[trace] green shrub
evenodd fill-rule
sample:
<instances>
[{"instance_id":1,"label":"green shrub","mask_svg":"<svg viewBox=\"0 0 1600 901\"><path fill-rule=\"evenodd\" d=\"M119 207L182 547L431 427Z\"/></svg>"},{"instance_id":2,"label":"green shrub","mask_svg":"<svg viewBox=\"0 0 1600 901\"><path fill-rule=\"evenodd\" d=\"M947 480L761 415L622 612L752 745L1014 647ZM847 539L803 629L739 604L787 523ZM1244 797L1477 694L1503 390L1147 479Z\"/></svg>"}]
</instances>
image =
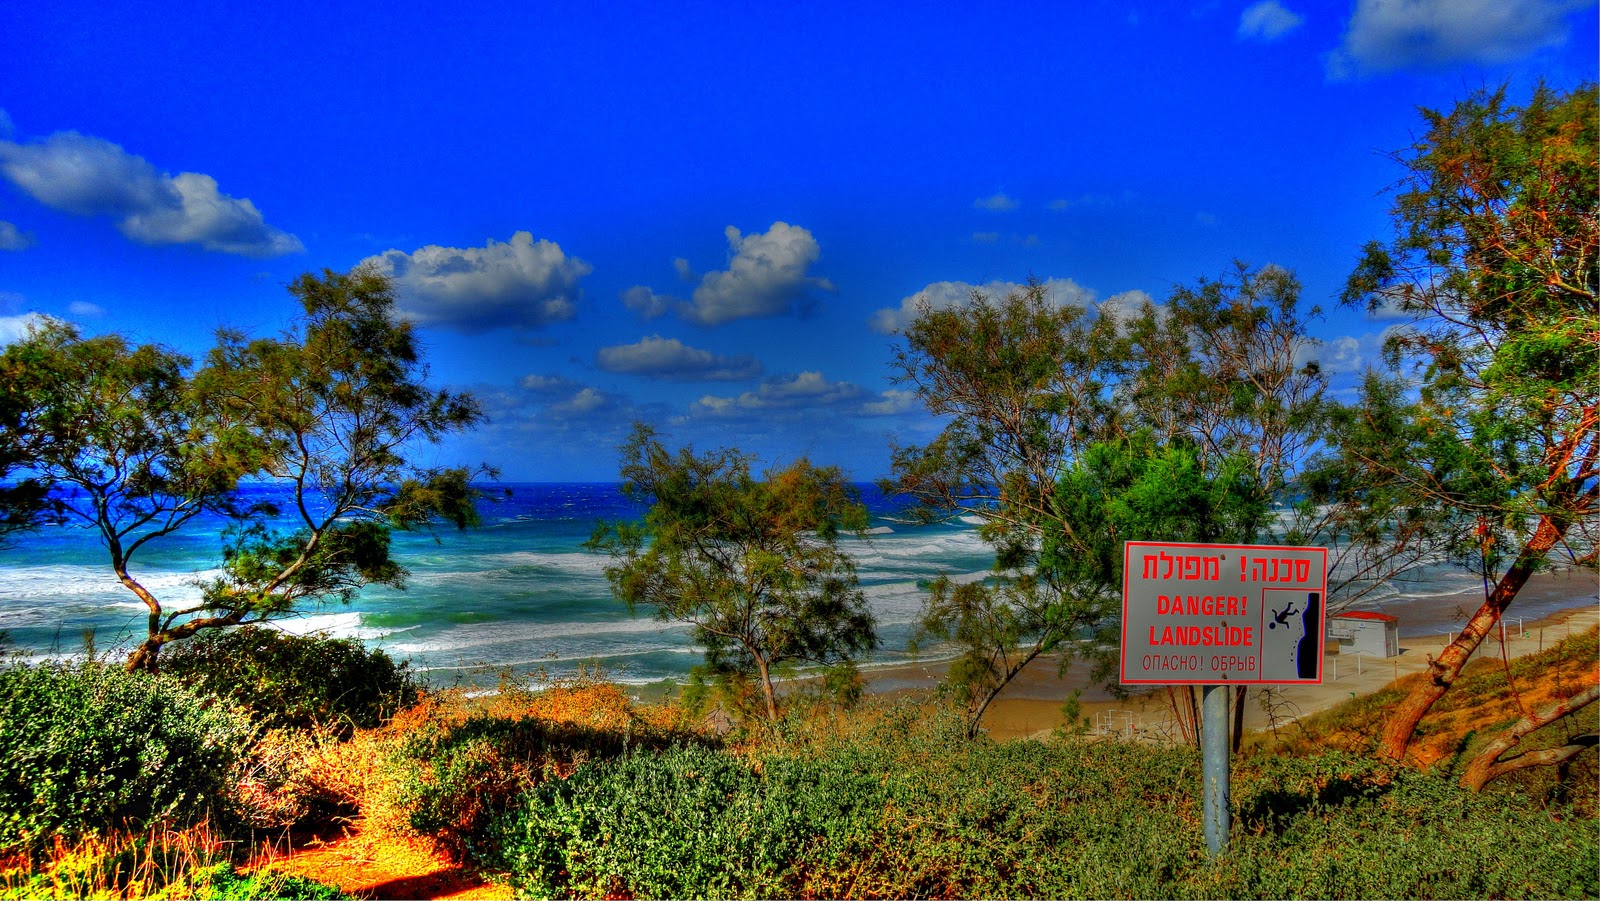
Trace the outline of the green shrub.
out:
<instances>
[{"instance_id":1,"label":"green shrub","mask_svg":"<svg viewBox=\"0 0 1600 901\"><path fill-rule=\"evenodd\" d=\"M549 778L565 776L587 761L620 755L632 745L662 746L667 739L649 730L637 735L625 730L606 730L532 717L504 718L478 714L458 723L427 723L401 741L389 763L396 776L396 795L388 803L408 813L411 828L434 839L444 850L459 859L486 854L484 832L503 812L520 803L525 794Z\"/></svg>"},{"instance_id":2,"label":"green shrub","mask_svg":"<svg viewBox=\"0 0 1600 901\"><path fill-rule=\"evenodd\" d=\"M198 690L246 709L255 721L269 728L303 728L321 725L332 729L345 738L356 728L375 727L398 710L417 702L417 688L405 662L397 663L380 649L367 649L359 640L290 635L275 629L249 626L230 630L210 632L173 646L162 657L163 671L194 686Z\"/></svg>"},{"instance_id":3,"label":"green shrub","mask_svg":"<svg viewBox=\"0 0 1600 901\"><path fill-rule=\"evenodd\" d=\"M220 796L225 776L248 737L247 724L170 679L94 664L70 665L49 663L34 666L16 665L0 669L0 846L34 847L56 835L70 837L86 831L187 817L201 812Z\"/></svg>"},{"instance_id":4,"label":"green shrub","mask_svg":"<svg viewBox=\"0 0 1600 901\"><path fill-rule=\"evenodd\" d=\"M334 901L353 897L336 888L304 877L288 876L267 869L240 875L230 864L223 863L199 872L194 880L193 891L173 894L173 898L191 897L199 901L249 901L266 898L306 901Z\"/></svg>"},{"instance_id":5,"label":"green shrub","mask_svg":"<svg viewBox=\"0 0 1600 901\"><path fill-rule=\"evenodd\" d=\"M951 742L946 731L890 718L882 726L845 740L767 749L751 760L701 747L637 752L588 764L565 780L544 782L497 824L485 863L509 872L521 894L564 897L1459 897L1596 896L1600 884L1593 862L1600 840L1594 819L1572 816L1571 808L1543 809L1526 798L1471 796L1448 780L1338 754L1240 760L1234 773L1235 827L1228 857L1213 863L1205 853L1200 818L1200 762L1196 752L1104 742Z\"/></svg>"}]
</instances>

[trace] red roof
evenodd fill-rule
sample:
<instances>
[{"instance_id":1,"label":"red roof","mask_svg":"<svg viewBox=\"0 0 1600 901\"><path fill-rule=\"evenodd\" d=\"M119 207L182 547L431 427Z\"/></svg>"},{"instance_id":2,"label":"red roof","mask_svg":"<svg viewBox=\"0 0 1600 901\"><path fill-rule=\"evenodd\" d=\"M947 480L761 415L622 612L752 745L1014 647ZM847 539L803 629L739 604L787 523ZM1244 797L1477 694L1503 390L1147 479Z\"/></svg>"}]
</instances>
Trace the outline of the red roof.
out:
<instances>
[{"instance_id":1,"label":"red roof","mask_svg":"<svg viewBox=\"0 0 1600 901\"><path fill-rule=\"evenodd\" d=\"M1391 615L1370 611L1350 611L1334 614L1335 618L1346 618L1368 620L1373 620L1387 622L1398 622L1398 617Z\"/></svg>"}]
</instances>

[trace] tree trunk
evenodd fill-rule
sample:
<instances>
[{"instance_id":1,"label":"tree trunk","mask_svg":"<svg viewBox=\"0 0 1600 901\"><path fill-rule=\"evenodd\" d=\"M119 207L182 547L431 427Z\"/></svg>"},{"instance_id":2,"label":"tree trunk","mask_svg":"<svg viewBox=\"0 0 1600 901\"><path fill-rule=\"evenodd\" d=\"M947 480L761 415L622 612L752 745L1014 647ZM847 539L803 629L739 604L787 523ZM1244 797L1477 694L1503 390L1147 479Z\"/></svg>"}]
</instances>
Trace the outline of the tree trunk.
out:
<instances>
[{"instance_id":1,"label":"tree trunk","mask_svg":"<svg viewBox=\"0 0 1600 901\"><path fill-rule=\"evenodd\" d=\"M153 674L158 672L160 649L167 643L187 638L204 629L223 628L238 625L248 613L244 610L235 610L224 616L192 620L172 628L156 632L153 623L151 634L131 653L125 668L128 672L143 670Z\"/></svg>"},{"instance_id":2,"label":"tree trunk","mask_svg":"<svg viewBox=\"0 0 1600 901\"><path fill-rule=\"evenodd\" d=\"M161 636L160 621L162 610L159 600L128 572L125 560L119 548L113 550L113 569L120 583L136 595L146 606L148 613L147 638L131 653L125 668L129 672L144 670L154 675L158 670L158 653L166 638Z\"/></svg>"},{"instance_id":3,"label":"tree trunk","mask_svg":"<svg viewBox=\"0 0 1600 901\"><path fill-rule=\"evenodd\" d=\"M1600 685L1596 685L1573 697L1529 714L1504 734L1489 744L1470 764L1461 781L1463 786L1477 793L1490 781L1509 772L1533 766L1560 763L1596 744L1596 733L1589 733L1560 748L1524 753L1503 762L1499 759L1529 734L1544 726L1570 715L1600 699Z\"/></svg>"},{"instance_id":4,"label":"tree trunk","mask_svg":"<svg viewBox=\"0 0 1600 901\"><path fill-rule=\"evenodd\" d=\"M969 714L966 732L969 739L976 738L979 731L982 717L991 703L1017 675L1033 660L1043 653L1042 644L1035 644L1020 661L1006 670L995 686L986 692Z\"/></svg>"},{"instance_id":5,"label":"tree trunk","mask_svg":"<svg viewBox=\"0 0 1600 901\"><path fill-rule=\"evenodd\" d=\"M152 675L158 674L159 669L159 651L165 641L157 634L148 638L136 647L129 657L125 665L125 671L130 672L145 671Z\"/></svg>"},{"instance_id":6,"label":"tree trunk","mask_svg":"<svg viewBox=\"0 0 1600 901\"><path fill-rule=\"evenodd\" d=\"M1474 614L1455 640L1436 658L1429 661L1429 678L1417 686L1398 706L1385 724L1377 752L1379 757L1398 761L1402 759L1421 719L1450 687L1474 651L1493 628L1534 570L1566 532L1566 524L1543 515L1533 535L1520 552L1515 562L1501 578L1486 601Z\"/></svg>"},{"instance_id":7,"label":"tree trunk","mask_svg":"<svg viewBox=\"0 0 1600 901\"><path fill-rule=\"evenodd\" d=\"M778 718L774 687L771 680L768 664L763 658L757 656L756 660L761 678L767 710L768 722L776 723Z\"/></svg>"}]
</instances>

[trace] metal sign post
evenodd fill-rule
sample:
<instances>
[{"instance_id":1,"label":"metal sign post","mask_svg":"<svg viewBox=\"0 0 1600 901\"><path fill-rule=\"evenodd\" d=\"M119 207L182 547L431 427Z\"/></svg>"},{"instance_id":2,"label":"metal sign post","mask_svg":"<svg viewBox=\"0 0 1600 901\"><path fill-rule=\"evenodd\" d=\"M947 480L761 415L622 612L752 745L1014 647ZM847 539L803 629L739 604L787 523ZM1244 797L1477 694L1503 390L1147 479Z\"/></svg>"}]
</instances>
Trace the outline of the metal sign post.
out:
<instances>
[{"instance_id":1,"label":"metal sign post","mask_svg":"<svg viewBox=\"0 0 1600 901\"><path fill-rule=\"evenodd\" d=\"M1120 682L1131 685L1203 685L1202 725L1204 830L1208 850L1214 858L1225 851L1229 829L1229 748L1228 685L1321 684L1325 625L1327 553L1326 548L1137 542L1125 543Z\"/></svg>"},{"instance_id":2,"label":"metal sign post","mask_svg":"<svg viewBox=\"0 0 1600 901\"><path fill-rule=\"evenodd\" d=\"M1208 851L1212 857L1219 857L1225 850L1230 827L1229 801L1230 797L1230 749L1228 729L1228 687L1220 685L1206 685L1203 689L1202 717L1203 763L1203 811L1204 833Z\"/></svg>"}]
</instances>

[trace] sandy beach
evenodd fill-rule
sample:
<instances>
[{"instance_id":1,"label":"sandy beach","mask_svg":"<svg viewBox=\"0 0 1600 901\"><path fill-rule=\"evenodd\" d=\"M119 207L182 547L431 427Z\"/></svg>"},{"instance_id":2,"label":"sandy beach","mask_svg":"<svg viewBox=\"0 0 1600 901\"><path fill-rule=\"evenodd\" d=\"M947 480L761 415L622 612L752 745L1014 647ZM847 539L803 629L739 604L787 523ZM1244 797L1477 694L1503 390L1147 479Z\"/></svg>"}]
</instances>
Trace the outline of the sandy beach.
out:
<instances>
[{"instance_id":1,"label":"sandy beach","mask_svg":"<svg viewBox=\"0 0 1600 901\"><path fill-rule=\"evenodd\" d=\"M1400 677L1424 670L1430 655L1441 649L1482 602L1482 595L1465 593L1403 597L1363 607L1399 617L1400 655L1390 658L1327 655L1322 684L1284 687L1275 691L1270 715L1252 691L1245 718L1246 729L1265 729L1276 719L1279 725L1334 705L1353 696L1375 691ZM1033 662L991 705L982 722L990 735L998 739L1044 735L1064 723L1062 704L1076 689L1084 715L1090 718L1095 731L1107 730L1138 739L1166 742L1179 733L1163 689L1145 687L1124 699L1117 699L1102 687L1090 684L1087 665L1076 663L1062 676L1056 658L1042 658ZM1505 656L1519 657L1600 623L1600 598L1595 573L1578 570L1536 574L1519 594L1503 620ZM867 673L869 694L909 694L930 689L943 677L947 661L870 669ZM1477 655L1502 653L1499 630L1479 647Z\"/></svg>"}]
</instances>

